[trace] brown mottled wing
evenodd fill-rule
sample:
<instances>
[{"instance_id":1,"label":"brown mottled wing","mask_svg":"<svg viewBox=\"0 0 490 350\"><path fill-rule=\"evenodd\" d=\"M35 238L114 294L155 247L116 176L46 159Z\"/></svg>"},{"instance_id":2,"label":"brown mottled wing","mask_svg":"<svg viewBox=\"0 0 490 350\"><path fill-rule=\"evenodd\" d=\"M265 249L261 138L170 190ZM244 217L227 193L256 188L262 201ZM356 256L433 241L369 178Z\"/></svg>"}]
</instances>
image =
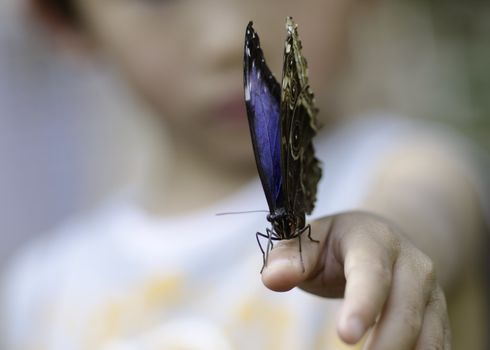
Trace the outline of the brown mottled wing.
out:
<instances>
[{"instance_id":1,"label":"brown mottled wing","mask_svg":"<svg viewBox=\"0 0 490 350\"><path fill-rule=\"evenodd\" d=\"M315 157L312 139L318 128L316 118L318 111L314 104L314 96L308 84L307 63L301 53L301 42L298 37L297 26L289 16L286 21L287 37L285 44L281 101L281 159L286 210L293 215L303 217L312 212L316 199L317 186L322 174L318 159Z\"/></svg>"}]
</instances>

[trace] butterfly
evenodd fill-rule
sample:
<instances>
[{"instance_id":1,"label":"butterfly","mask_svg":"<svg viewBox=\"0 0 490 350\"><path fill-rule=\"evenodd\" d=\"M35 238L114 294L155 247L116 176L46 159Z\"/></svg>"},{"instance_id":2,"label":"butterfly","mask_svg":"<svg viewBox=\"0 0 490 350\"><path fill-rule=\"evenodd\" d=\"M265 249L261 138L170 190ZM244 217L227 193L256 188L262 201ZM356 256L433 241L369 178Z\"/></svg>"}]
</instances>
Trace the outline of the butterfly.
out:
<instances>
[{"instance_id":1,"label":"butterfly","mask_svg":"<svg viewBox=\"0 0 490 350\"><path fill-rule=\"evenodd\" d=\"M289 16L286 20L287 37L285 41L282 78L282 86L277 82L266 63L259 38L253 27L253 22L249 22L245 34L244 57L244 81L245 101L256 164L269 209L267 219L272 227L266 229L266 234L257 231L256 238L263 256L263 269L266 265L269 252L273 247L273 241L287 240L299 238L299 249L303 271L304 267L301 252L301 235L306 232L310 240L318 242L311 237L311 226L306 224L305 216L312 213L316 199L317 185L322 175L319 160L315 157L312 140L318 129L316 117L318 111L314 103L314 96L308 83L307 63L301 52L302 45L298 35L297 26ZM260 237L268 239L265 251L260 241Z\"/></svg>"}]
</instances>

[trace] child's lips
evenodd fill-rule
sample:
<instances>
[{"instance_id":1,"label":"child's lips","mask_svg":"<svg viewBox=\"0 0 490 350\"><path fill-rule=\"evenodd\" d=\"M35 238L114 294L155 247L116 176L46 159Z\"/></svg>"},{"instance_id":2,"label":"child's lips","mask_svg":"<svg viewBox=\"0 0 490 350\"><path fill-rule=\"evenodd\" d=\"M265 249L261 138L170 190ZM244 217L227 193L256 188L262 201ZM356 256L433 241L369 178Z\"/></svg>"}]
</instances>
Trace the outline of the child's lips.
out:
<instances>
[{"instance_id":1,"label":"child's lips","mask_svg":"<svg viewBox=\"0 0 490 350\"><path fill-rule=\"evenodd\" d=\"M246 124L247 119L246 114L246 110L244 101L243 96L234 96L223 100L215 105L212 109L212 117L219 122L229 124L237 125L241 126Z\"/></svg>"}]
</instances>

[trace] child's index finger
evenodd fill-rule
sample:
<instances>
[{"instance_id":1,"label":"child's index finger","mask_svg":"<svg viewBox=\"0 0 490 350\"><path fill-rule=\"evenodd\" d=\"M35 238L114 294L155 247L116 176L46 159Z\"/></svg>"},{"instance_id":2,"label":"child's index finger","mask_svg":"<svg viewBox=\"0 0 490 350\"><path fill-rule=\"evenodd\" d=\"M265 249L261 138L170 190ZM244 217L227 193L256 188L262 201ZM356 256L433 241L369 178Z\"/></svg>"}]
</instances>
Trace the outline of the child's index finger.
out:
<instances>
[{"instance_id":1,"label":"child's index finger","mask_svg":"<svg viewBox=\"0 0 490 350\"><path fill-rule=\"evenodd\" d=\"M290 290L308 279L315 272L322 248L325 235L318 238L316 232L312 232L313 240L309 239L306 234L290 240L284 240L276 243L269 254L267 264L262 272L262 280L265 286L273 291L282 292ZM300 241L301 239L301 252L300 249Z\"/></svg>"}]
</instances>

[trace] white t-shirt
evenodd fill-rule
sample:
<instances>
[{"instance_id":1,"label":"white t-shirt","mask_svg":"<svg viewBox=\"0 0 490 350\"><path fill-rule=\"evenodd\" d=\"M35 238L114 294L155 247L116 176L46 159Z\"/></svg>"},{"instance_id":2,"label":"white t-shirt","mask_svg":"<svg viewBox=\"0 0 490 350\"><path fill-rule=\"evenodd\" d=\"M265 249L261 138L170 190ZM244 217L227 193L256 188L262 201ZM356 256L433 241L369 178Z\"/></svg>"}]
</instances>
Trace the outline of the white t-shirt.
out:
<instances>
[{"instance_id":1,"label":"white t-shirt","mask_svg":"<svg viewBox=\"0 0 490 350\"><path fill-rule=\"evenodd\" d=\"M263 260L255 239L255 231L265 232L267 224L264 213L222 216L215 213L268 208L258 179L229 198L204 210L170 218L152 217L136 206L127 195L114 198L90 214L74 219L52 234L43 236L29 246L12 263L5 280L5 289L2 297L3 341L6 350L31 349L67 350L96 349L112 350L163 349L227 350L232 349L348 349L336 338L335 319L339 301L319 298L297 289L284 293L274 293L263 287L259 272ZM356 208L364 197L378 163L413 130L407 122L381 118L358 121L325 136L317 144L317 154L323 164L323 175L313 218Z\"/></svg>"}]
</instances>

